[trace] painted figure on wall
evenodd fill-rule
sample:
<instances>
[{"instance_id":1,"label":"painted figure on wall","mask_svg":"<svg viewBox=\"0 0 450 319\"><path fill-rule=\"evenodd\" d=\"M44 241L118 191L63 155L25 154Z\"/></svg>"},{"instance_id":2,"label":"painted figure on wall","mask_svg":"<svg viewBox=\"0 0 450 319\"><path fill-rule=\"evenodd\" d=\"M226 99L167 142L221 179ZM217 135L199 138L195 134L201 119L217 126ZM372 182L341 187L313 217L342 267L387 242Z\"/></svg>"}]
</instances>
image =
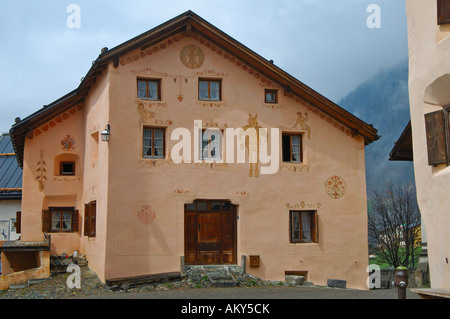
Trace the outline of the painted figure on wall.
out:
<instances>
[{"instance_id":1,"label":"painted figure on wall","mask_svg":"<svg viewBox=\"0 0 450 319\"><path fill-rule=\"evenodd\" d=\"M245 145L248 151L249 160L250 164L250 168L249 177L259 177L259 158L260 134L259 130L262 128L259 124L257 118L257 114L253 117L249 113L248 125L244 126L243 129L246 136Z\"/></svg>"},{"instance_id":2,"label":"painted figure on wall","mask_svg":"<svg viewBox=\"0 0 450 319\"><path fill-rule=\"evenodd\" d=\"M311 137L311 129L306 122L308 121L308 115L306 112L304 116L302 113L303 112L297 112L297 118L296 122L293 127L294 128L296 128L298 125L302 130L306 130L308 134L308 139L312 138Z\"/></svg>"}]
</instances>

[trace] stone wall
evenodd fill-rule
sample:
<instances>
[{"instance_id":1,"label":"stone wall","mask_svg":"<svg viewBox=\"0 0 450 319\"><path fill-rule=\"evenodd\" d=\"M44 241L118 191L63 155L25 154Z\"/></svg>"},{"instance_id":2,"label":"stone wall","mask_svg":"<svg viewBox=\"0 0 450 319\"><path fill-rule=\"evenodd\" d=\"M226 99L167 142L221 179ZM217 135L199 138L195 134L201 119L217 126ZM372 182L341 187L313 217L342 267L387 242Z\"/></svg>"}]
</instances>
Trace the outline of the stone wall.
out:
<instances>
[{"instance_id":1,"label":"stone wall","mask_svg":"<svg viewBox=\"0 0 450 319\"><path fill-rule=\"evenodd\" d=\"M76 254L77 255L69 255L65 253L60 254L62 255L54 255L50 256L50 269L53 271L66 271L67 267L72 264L79 265L77 266L83 267L88 265L88 262L85 256Z\"/></svg>"},{"instance_id":2,"label":"stone wall","mask_svg":"<svg viewBox=\"0 0 450 319\"><path fill-rule=\"evenodd\" d=\"M429 274L428 270L421 267L416 268L408 270L408 288L419 288L423 287L429 283ZM395 276L395 270L394 269L390 270L381 270L381 288L385 289L389 289L394 288L392 284L394 280Z\"/></svg>"}]
</instances>

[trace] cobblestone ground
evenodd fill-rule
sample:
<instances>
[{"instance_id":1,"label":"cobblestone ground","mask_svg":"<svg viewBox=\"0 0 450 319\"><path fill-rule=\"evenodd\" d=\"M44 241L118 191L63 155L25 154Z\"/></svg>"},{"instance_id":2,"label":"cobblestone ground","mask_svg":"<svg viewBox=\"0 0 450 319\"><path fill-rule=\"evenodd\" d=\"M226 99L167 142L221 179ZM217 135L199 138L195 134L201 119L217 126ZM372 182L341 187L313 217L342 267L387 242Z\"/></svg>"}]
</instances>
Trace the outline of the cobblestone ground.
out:
<instances>
[{"instance_id":1,"label":"cobblestone ground","mask_svg":"<svg viewBox=\"0 0 450 319\"><path fill-rule=\"evenodd\" d=\"M206 276L200 273L188 272L189 276L175 280L169 280L148 284L134 285L124 284L113 286L108 286L100 282L96 274L91 271L86 267L82 267L81 284L81 289L70 289L67 285L67 279L71 274L63 272L54 272L48 280L23 288L12 289L5 291L0 291L0 299L97 299L212 299L252 299L256 298L260 299L325 299L330 298L345 299L349 298L364 299L397 299L397 292L393 290L360 291L341 289L334 289L326 287L292 287L283 282L266 281L250 276L236 276L240 287L232 288L211 288ZM418 299L417 295L408 292L407 299Z\"/></svg>"}]
</instances>

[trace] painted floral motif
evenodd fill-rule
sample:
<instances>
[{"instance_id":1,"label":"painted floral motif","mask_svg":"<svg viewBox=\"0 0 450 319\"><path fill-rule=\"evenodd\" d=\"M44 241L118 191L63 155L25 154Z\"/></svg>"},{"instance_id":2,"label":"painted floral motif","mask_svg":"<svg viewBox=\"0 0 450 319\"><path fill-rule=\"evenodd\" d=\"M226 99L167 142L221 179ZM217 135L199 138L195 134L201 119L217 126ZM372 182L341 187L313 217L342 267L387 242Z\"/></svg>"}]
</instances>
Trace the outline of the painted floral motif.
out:
<instances>
[{"instance_id":1,"label":"painted floral motif","mask_svg":"<svg viewBox=\"0 0 450 319\"><path fill-rule=\"evenodd\" d=\"M145 205L141 207L138 212L138 219L141 224L146 225L152 224L155 220L156 218L156 214L155 212L150 205Z\"/></svg>"},{"instance_id":2,"label":"painted floral motif","mask_svg":"<svg viewBox=\"0 0 450 319\"><path fill-rule=\"evenodd\" d=\"M38 168L36 169L37 175L36 179L38 182L38 188L41 193L44 190L45 184L47 180L46 173L46 163L44 159L43 150L41 150L40 155L40 159L37 163Z\"/></svg>"},{"instance_id":3,"label":"painted floral motif","mask_svg":"<svg viewBox=\"0 0 450 319\"><path fill-rule=\"evenodd\" d=\"M325 185L325 189L327 193L331 198L336 199L342 198L345 194L347 189L347 186L345 182L342 177L336 176L332 176L326 181Z\"/></svg>"}]
</instances>

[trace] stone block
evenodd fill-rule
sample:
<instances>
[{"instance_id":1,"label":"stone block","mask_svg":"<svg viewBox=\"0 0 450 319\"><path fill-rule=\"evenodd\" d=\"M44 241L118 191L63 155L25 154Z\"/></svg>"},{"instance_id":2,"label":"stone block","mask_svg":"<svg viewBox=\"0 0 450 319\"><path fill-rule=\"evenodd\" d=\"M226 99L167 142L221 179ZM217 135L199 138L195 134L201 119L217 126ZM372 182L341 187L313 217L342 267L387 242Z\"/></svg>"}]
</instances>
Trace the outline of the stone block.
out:
<instances>
[{"instance_id":1,"label":"stone block","mask_svg":"<svg viewBox=\"0 0 450 319\"><path fill-rule=\"evenodd\" d=\"M327 281L327 285L330 287L335 288L339 288L346 289L346 281L344 280L332 279L328 279Z\"/></svg>"},{"instance_id":2,"label":"stone block","mask_svg":"<svg viewBox=\"0 0 450 319\"><path fill-rule=\"evenodd\" d=\"M305 281L305 277L304 276L286 275L285 278L286 283L290 285L303 285Z\"/></svg>"}]
</instances>

